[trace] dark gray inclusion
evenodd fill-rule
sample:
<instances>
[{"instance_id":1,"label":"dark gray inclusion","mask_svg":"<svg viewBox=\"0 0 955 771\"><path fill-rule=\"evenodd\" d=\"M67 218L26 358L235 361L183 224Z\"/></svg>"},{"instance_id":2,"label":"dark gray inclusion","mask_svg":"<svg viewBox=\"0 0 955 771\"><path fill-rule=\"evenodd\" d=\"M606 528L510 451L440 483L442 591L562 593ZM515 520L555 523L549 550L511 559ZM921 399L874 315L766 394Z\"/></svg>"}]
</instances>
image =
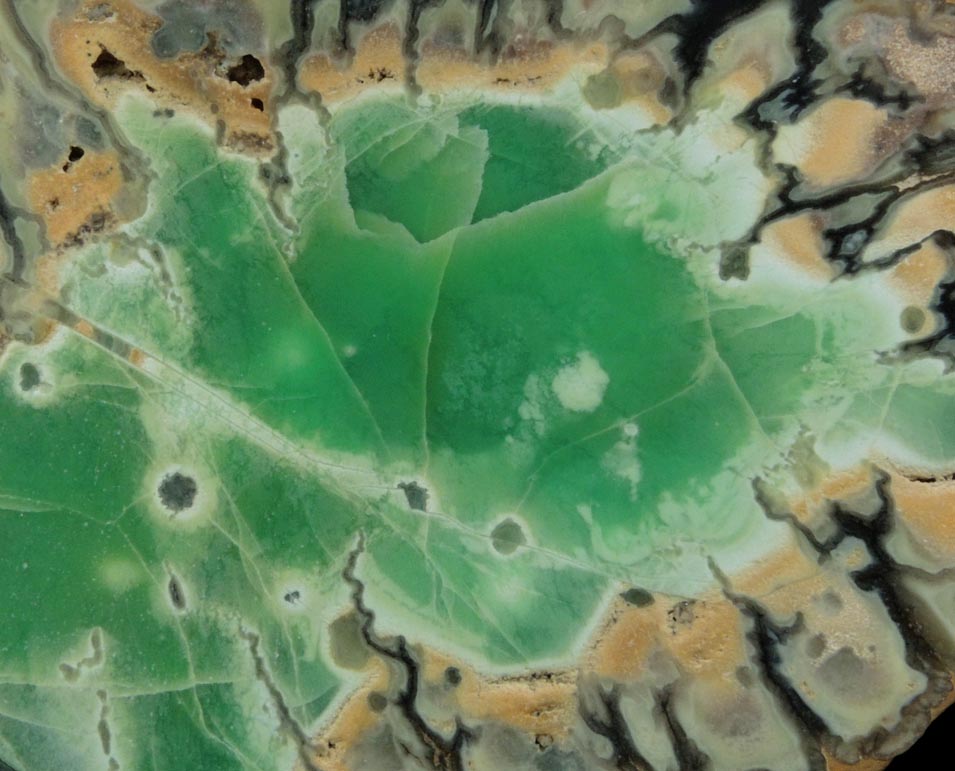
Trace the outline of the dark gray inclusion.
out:
<instances>
[{"instance_id":1,"label":"dark gray inclusion","mask_svg":"<svg viewBox=\"0 0 955 771\"><path fill-rule=\"evenodd\" d=\"M509 555L514 553L518 548L526 543L526 537L519 523L511 519L505 519L496 526L491 533L492 545L497 552L503 555Z\"/></svg>"},{"instance_id":2,"label":"dark gray inclusion","mask_svg":"<svg viewBox=\"0 0 955 771\"><path fill-rule=\"evenodd\" d=\"M408 505L412 509L422 511L426 510L429 495L427 489L414 482L408 483L399 483L397 487L404 492Z\"/></svg>"},{"instance_id":3,"label":"dark gray inclusion","mask_svg":"<svg viewBox=\"0 0 955 771\"><path fill-rule=\"evenodd\" d=\"M371 710L375 712L382 712L387 707L388 701L384 694L377 691L374 691L368 694L368 704Z\"/></svg>"},{"instance_id":4,"label":"dark gray inclusion","mask_svg":"<svg viewBox=\"0 0 955 771\"><path fill-rule=\"evenodd\" d=\"M37 367L31 363L27 362L21 365L20 370L20 386L23 391L29 391L39 385L41 381L40 373Z\"/></svg>"},{"instance_id":5,"label":"dark gray inclusion","mask_svg":"<svg viewBox=\"0 0 955 771\"><path fill-rule=\"evenodd\" d=\"M198 489L194 479L179 472L175 472L165 476L159 486L158 491L161 502L167 508L176 513L189 508L193 505Z\"/></svg>"},{"instance_id":6,"label":"dark gray inclusion","mask_svg":"<svg viewBox=\"0 0 955 771\"><path fill-rule=\"evenodd\" d=\"M645 607L653 604L654 600L653 595L648 591L635 587L633 587L621 593L621 597L628 603L637 607Z\"/></svg>"}]
</instances>

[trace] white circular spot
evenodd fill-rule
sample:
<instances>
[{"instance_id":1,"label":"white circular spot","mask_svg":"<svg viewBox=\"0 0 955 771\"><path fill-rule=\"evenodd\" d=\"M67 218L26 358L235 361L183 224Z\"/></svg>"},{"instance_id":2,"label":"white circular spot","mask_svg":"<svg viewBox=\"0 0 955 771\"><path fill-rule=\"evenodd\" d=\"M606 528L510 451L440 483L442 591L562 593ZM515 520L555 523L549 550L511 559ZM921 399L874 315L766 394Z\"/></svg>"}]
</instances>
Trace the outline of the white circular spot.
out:
<instances>
[{"instance_id":1,"label":"white circular spot","mask_svg":"<svg viewBox=\"0 0 955 771\"><path fill-rule=\"evenodd\" d=\"M604 371L595 357L586 350L577 354L576 361L561 368L552 381L552 389L563 407L574 412L592 412L598 408L602 402L607 386L610 381L609 375Z\"/></svg>"}]
</instances>

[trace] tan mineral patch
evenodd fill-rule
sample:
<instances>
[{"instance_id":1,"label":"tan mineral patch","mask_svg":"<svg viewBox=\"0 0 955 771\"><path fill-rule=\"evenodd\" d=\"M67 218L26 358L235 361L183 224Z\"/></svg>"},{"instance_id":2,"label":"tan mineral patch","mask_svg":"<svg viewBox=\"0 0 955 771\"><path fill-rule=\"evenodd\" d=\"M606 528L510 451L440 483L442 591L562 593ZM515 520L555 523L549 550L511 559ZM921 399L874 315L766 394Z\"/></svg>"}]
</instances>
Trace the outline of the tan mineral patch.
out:
<instances>
[{"instance_id":1,"label":"tan mineral patch","mask_svg":"<svg viewBox=\"0 0 955 771\"><path fill-rule=\"evenodd\" d=\"M911 83L920 94L925 97L948 100L955 86L955 38L939 35L931 40L917 40L908 34L904 22L898 20L894 25L885 47L886 62L890 73L899 79Z\"/></svg>"},{"instance_id":2,"label":"tan mineral patch","mask_svg":"<svg viewBox=\"0 0 955 771\"><path fill-rule=\"evenodd\" d=\"M822 234L822 218L814 212L806 212L778 220L768 225L762 232L762 241L777 257L802 270L812 277L827 280L835 277L836 271L832 263L825 259L826 246Z\"/></svg>"},{"instance_id":3,"label":"tan mineral patch","mask_svg":"<svg viewBox=\"0 0 955 771\"><path fill-rule=\"evenodd\" d=\"M914 481L901 474L892 474L892 494L901 519L910 536L919 546L938 559L947 559L955 562L955 482L948 480L933 482Z\"/></svg>"},{"instance_id":4,"label":"tan mineral patch","mask_svg":"<svg viewBox=\"0 0 955 771\"><path fill-rule=\"evenodd\" d=\"M818 564L800 548L796 544L794 539L790 546L778 550L731 578L734 591L753 597L762 602L772 595L777 598L782 594L785 598L783 604L794 612L807 603L808 599L828 586L826 577L819 569Z\"/></svg>"},{"instance_id":5,"label":"tan mineral patch","mask_svg":"<svg viewBox=\"0 0 955 771\"><path fill-rule=\"evenodd\" d=\"M828 508L832 500L849 500L864 493L871 488L875 481L873 470L870 466L863 465L855 468L823 477L818 484L789 499L789 509L797 520L811 528L818 526L828 515Z\"/></svg>"},{"instance_id":6,"label":"tan mineral patch","mask_svg":"<svg viewBox=\"0 0 955 771\"><path fill-rule=\"evenodd\" d=\"M386 692L389 686L390 674L388 666L379 658L371 658L367 666L368 675L366 679L349 697L340 709L329 726L321 732L316 743L320 749L316 752L314 760L320 767L329 771L351 771L346 762L348 750L355 746L381 719L381 715L370 708L368 702L369 694L375 691Z\"/></svg>"},{"instance_id":7,"label":"tan mineral patch","mask_svg":"<svg viewBox=\"0 0 955 771\"><path fill-rule=\"evenodd\" d=\"M918 250L907 256L888 274L890 283L910 304L928 308L933 300L938 286L943 280L950 268L948 256L933 242L926 242L920 246Z\"/></svg>"},{"instance_id":8,"label":"tan mineral patch","mask_svg":"<svg viewBox=\"0 0 955 771\"><path fill-rule=\"evenodd\" d=\"M592 649L585 655L583 668L597 675L625 682L639 679L653 654L663 652L678 663L681 668L697 677L724 678L747 660L740 614L733 604L717 590L711 590L695 600L679 600L658 596L654 605L638 608L617 597L611 607L608 621L597 634Z\"/></svg>"},{"instance_id":9,"label":"tan mineral patch","mask_svg":"<svg viewBox=\"0 0 955 771\"><path fill-rule=\"evenodd\" d=\"M899 204L887 226L867 250L874 252L873 257L883 256L923 240L937 230L950 228L955 218L955 185L944 185L916 193Z\"/></svg>"},{"instance_id":10,"label":"tan mineral patch","mask_svg":"<svg viewBox=\"0 0 955 771\"><path fill-rule=\"evenodd\" d=\"M185 109L214 126L221 120L225 125L225 143L250 154L271 152L273 145L268 114L251 103L254 98L267 104L272 85L267 62L263 61L265 77L244 87L223 76L229 63L224 54L211 44L197 53L187 53L170 60L155 58L150 52L150 37L161 24L161 18L145 12L129 0L87 0L70 18L58 18L53 22L50 35L59 66L94 102L109 107L114 107L118 97L128 89L144 91L159 103L174 109ZM98 76L92 66L105 51L119 60L126 73ZM105 5L114 12L110 16L90 12L92 8L102 9Z\"/></svg>"},{"instance_id":11,"label":"tan mineral patch","mask_svg":"<svg viewBox=\"0 0 955 771\"><path fill-rule=\"evenodd\" d=\"M573 717L576 711L576 673L562 673L543 677L481 680L475 679L472 687L464 690L457 698L462 713L481 720L492 720L516 727L532 734L543 734L558 738L566 736L573 724Z\"/></svg>"},{"instance_id":12,"label":"tan mineral patch","mask_svg":"<svg viewBox=\"0 0 955 771\"><path fill-rule=\"evenodd\" d=\"M525 40L512 43L495 64L490 66L474 60L470 55L429 45L423 47L421 61L417 70L417 82L424 90L437 92L473 87L504 90L549 89L573 72L582 77L596 73L605 68L609 60L609 50L603 42L582 43L578 42L556 43L544 40Z\"/></svg>"},{"instance_id":13,"label":"tan mineral patch","mask_svg":"<svg viewBox=\"0 0 955 771\"><path fill-rule=\"evenodd\" d=\"M112 202L122 186L122 176L117 151L110 150L103 152L87 152L77 161L69 162L64 158L63 163L31 173L27 183L28 196L32 210L44 218L48 241L55 246L79 237L84 230L101 230L113 217Z\"/></svg>"},{"instance_id":14,"label":"tan mineral patch","mask_svg":"<svg viewBox=\"0 0 955 771\"><path fill-rule=\"evenodd\" d=\"M861 178L871 170L877 158L877 139L887 126L890 114L865 100L835 97L824 102L795 125L781 127L772 148L777 161L792 164L799 168L808 184L821 188L834 186ZM845 127L834 131L833 126Z\"/></svg>"},{"instance_id":15,"label":"tan mineral patch","mask_svg":"<svg viewBox=\"0 0 955 771\"><path fill-rule=\"evenodd\" d=\"M863 758L858 762L853 764L849 764L832 757L830 753L826 752L826 757L827 771L881 771L885 768L889 761L875 758Z\"/></svg>"},{"instance_id":16,"label":"tan mineral patch","mask_svg":"<svg viewBox=\"0 0 955 771\"><path fill-rule=\"evenodd\" d=\"M96 332L88 320L79 320L74 326L75 331L86 338L93 339Z\"/></svg>"},{"instance_id":17,"label":"tan mineral patch","mask_svg":"<svg viewBox=\"0 0 955 771\"><path fill-rule=\"evenodd\" d=\"M425 42L422 46L420 61L415 72L416 83L426 92L438 93L453 90L476 88L508 91L549 88L572 72L595 73L607 65L608 49L604 43L553 43L549 41L527 41L523 44L512 45L493 66L476 60L469 52ZM388 23L369 31L361 38L350 60L338 60L327 54L312 55L300 66L299 83L303 89L319 93L326 104L333 104L351 99L366 91L384 89L399 92L403 90L406 68L402 47L402 32L395 23Z\"/></svg>"},{"instance_id":18,"label":"tan mineral patch","mask_svg":"<svg viewBox=\"0 0 955 771\"><path fill-rule=\"evenodd\" d=\"M370 89L403 91L406 65L402 49L402 33L395 24L391 23L370 30L363 36L350 61L338 60L324 53L310 56L300 64L298 79L299 87L307 91L317 92L325 103L329 104L349 100Z\"/></svg>"},{"instance_id":19,"label":"tan mineral patch","mask_svg":"<svg viewBox=\"0 0 955 771\"><path fill-rule=\"evenodd\" d=\"M620 86L620 98L622 103L635 105L646 113L655 125L666 125L675 115L674 109L663 102L661 95L666 85L668 74L666 64L650 50L625 51L615 56L609 69Z\"/></svg>"}]
</instances>

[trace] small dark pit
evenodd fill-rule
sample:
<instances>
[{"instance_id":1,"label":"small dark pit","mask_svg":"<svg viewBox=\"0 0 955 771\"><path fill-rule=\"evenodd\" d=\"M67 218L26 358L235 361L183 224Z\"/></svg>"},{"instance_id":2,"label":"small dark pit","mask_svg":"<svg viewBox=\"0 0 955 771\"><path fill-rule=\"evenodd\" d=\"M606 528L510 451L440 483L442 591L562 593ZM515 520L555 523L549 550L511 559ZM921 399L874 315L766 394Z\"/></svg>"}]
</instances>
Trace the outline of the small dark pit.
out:
<instances>
[{"instance_id":1,"label":"small dark pit","mask_svg":"<svg viewBox=\"0 0 955 771\"><path fill-rule=\"evenodd\" d=\"M455 667L448 667L444 673L445 680L450 686L455 687L461 683L462 678L460 670Z\"/></svg>"},{"instance_id":2,"label":"small dark pit","mask_svg":"<svg viewBox=\"0 0 955 771\"><path fill-rule=\"evenodd\" d=\"M91 66L95 75L99 78L118 78L125 79L142 78L142 74L136 71L130 70L126 65L124 61L118 58L108 50L103 48Z\"/></svg>"},{"instance_id":3,"label":"small dark pit","mask_svg":"<svg viewBox=\"0 0 955 771\"><path fill-rule=\"evenodd\" d=\"M298 603L301 597L300 591L296 590L292 590L285 593L283 597L284 601L290 605L294 605Z\"/></svg>"},{"instance_id":4,"label":"small dark pit","mask_svg":"<svg viewBox=\"0 0 955 771\"><path fill-rule=\"evenodd\" d=\"M414 482L407 483L403 482L398 484L398 488L404 492L409 507L414 510L426 511L429 495L427 489Z\"/></svg>"},{"instance_id":5,"label":"small dark pit","mask_svg":"<svg viewBox=\"0 0 955 771\"><path fill-rule=\"evenodd\" d=\"M264 111L264 103L262 99L256 97L251 99L250 103L253 108L260 111Z\"/></svg>"},{"instance_id":6,"label":"small dark pit","mask_svg":"<svg viewBox=\"0 0 955 771\"><path fill-rule=\"evenodd\" d=\"M85 153L84 148L77 146L71 146L68 155L67 161L62 168L64 172L69 170L72 164L84 157Z\"/></svg>"},{"instance_id":7,"label":"small dark pit","mask_svg":"<svg viewBox=\"0 0 955 771\"><path fill-rule=\"evenodd\" d=\"M621 597L628 603L637 607L646 607L654 603L653 595L649 592L643 589L633 587L621 593Z\"/></svg>"},{"instance_id":8,"label":"small dark pit","mask_svg":"<svg viewBox=\"0 0 955 771\"><path fill-rule=\"evenodd\" d=\"M178 610L184 610L186 604L183 590L176 576L171 575L168 584L168 589L170 600L175 608Z\"/></svg>"},{"instance_id":9,"label":"small dark pit","mask_svg":"<svg viewBox=\"0 0 955 771\"><path fill-rule=\"evenodd\" d=\"M388 706L388 701L385 695L377 691L373 691L368 694L367 700L369 708L374 712L382 712Z\"/></svg>"},{"instance_id":10,"label":"small dark pit","mask_svg":"<svg viewBox=\"0 0 955 771\"><path fill-rule=\"evenodd\" d=\"M159 485L158 492L162 504L173 512L177 513L189 508L193 505L198 489L196 482L192 477L177 472L165 476Z\"/></svg>"},{"instance_id":11,"label":"small dark pit","mask_svg":"<svg viewBox=\"0 0 955 771\"><path fill-rule=\"evenodd\" d=\"M26 392L30 391L36 387L41 383L41 377L38 369L33 363L25 362L20 366L20 386L22 390Z\"/></svg>"},{"instance_id":12,"label":"small dark pit","mask_svg":"<svg viewBox=\"0 0 955 771\"><path fill-rule=\"evenodd\" d=\"M252 83L263 79L265 75L264 67L258 59L250 54L245 54L238 63L227 70L227 79L244 87Z\"/></svg>"}]
</instances>

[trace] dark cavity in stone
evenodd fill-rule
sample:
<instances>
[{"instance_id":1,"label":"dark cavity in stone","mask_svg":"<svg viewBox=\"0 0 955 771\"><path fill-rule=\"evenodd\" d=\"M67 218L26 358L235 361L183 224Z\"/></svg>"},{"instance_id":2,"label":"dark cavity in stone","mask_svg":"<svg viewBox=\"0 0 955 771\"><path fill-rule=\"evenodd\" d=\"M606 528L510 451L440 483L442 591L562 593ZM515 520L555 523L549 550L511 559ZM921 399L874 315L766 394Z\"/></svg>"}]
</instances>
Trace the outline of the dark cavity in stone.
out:
<instances>
[{"instance_id":1,"label":"dark cavity in stone","mask_svg":"<svg viewBox=\"0 0 955 771\"><path fill-rule=\"evenodd\" d=\"M458 686L461 682L462 678L460 670L457 668L452 666L447 668L444 673L444 677L446 682L453 687Z\"/></svg>"},{"instance_id":2,"label":"dark cavity in stone","mask_svg":"<svg viewBox=\"0 0 955 771\"><path fill-rule=\"evenodd\" d=\"M426 511L429 495L428 490L414 482L403 482L398 484L398 488L404 492L408 504L411 509L422 511Z\"/></svg>"},{"instance_id":3,"label":"dark cavity in stone","mask_svg":"<svg viewBox=\"0 0 955 771\"><path fill-rule=\"evenodd\" d=\"M23 391L29 391L39 385L41 381L40 373L37 367L32 363L26 362L20 366L20 386Z\"/></svg>"},{"instance_id":4,"label":"dark cavity in stone","mask_svg":"<svg viewBox=\"0 0 955 771\"><path fill-rule=\"evenodd\" d=\"M188 509L193 505L198 489L195 480L191 477L178 472L174 472L165 476L161 482L158 489L159 496L163 505L175 513Z\"/></svg>"},{"instance_id":5,"label":"dark cavity in stone","mask_svg":"<svg viewBox=\"0 0 955 771\"><path fill-rule=\"evenodd\" d=\"M526 543L526 537L519 523L509 518L499 523L491 532L491 536L493 548L499 553L506 556L512 554L520 547Z\"/></svg>"},{"instance_id":6,"label":"dark cavity in stone","mask_svg":"<svg viewBox=\"0 0 955 771\"><path fill-rule=\"evenodd\" d=\"M249 54L245 54L237 64L229 68L227 72L227 76L229 80L245 87L251 83L257 81L262 80L265 74L264 68L260 61L255 57Z\"/></svg>"},{"instance_id":7,"label":"dark cavity in stone","mask_svg":"<svg viewBox=\"0 0 955 771\"><path fill-rule=\"evenodd\" d=\"M64 172L68 171L72 164L81 159L85 154L84 148L75 145L70 147L66 163L61 167Z\"/></svg>"},{"instance_id":8,"label":"dark cavity in stone","mask_svg":"<svg viewBox=\"0 0 955 771\"><path fill-rule=\"evenodd\" d=\"M183 590L176 576L170 575L168 586L168 590L171 602L177 610L184 610L186 604Z\"/></svg>"},{"instance_id":9,"label":"dark cavity in stone","mask_svg":"<svg viewBox=\"0 0 955 771\"><path fill-rule=\"evenodd\" d=\"M253 108L260 111L264 111L264 103L262 99L256 97L251 99L250 103Z\"/></svg>"},{"instance_id":10,"label":"dark cavity in stone","mask_svg":"<svg viewBox=\"0 0 955 771\"><path fill-rule=\"evenodd\" d=\"M285 593L283 597L284 601L289 604L297 604L301 597L299 590L292 590Z\"/></svg>"},{"instance_id":11,"label":"dark cavity in stone","mask_svg":"<svg viewBox=\"0 0 955 771\"><path fill-rule=\"evenodd\" d=\"M95 74L99 78L104 78L113 77L125 79L142 78L141 73L129 69L126 65L124 61L118 58L104 47L91 66Z\"/></svg>"},{"instance_id":12,"label":"dark cavity in stone","mask_svg":"<svg viewBox=\"0 0 955 771\"><path fill-rule=\"evenodd\" d=\"M633 587L621 593L621 597L628 603L637 607L646 607L654 603L654 598L651 593L643 589Z\"/></svg>"}]
</instances>

